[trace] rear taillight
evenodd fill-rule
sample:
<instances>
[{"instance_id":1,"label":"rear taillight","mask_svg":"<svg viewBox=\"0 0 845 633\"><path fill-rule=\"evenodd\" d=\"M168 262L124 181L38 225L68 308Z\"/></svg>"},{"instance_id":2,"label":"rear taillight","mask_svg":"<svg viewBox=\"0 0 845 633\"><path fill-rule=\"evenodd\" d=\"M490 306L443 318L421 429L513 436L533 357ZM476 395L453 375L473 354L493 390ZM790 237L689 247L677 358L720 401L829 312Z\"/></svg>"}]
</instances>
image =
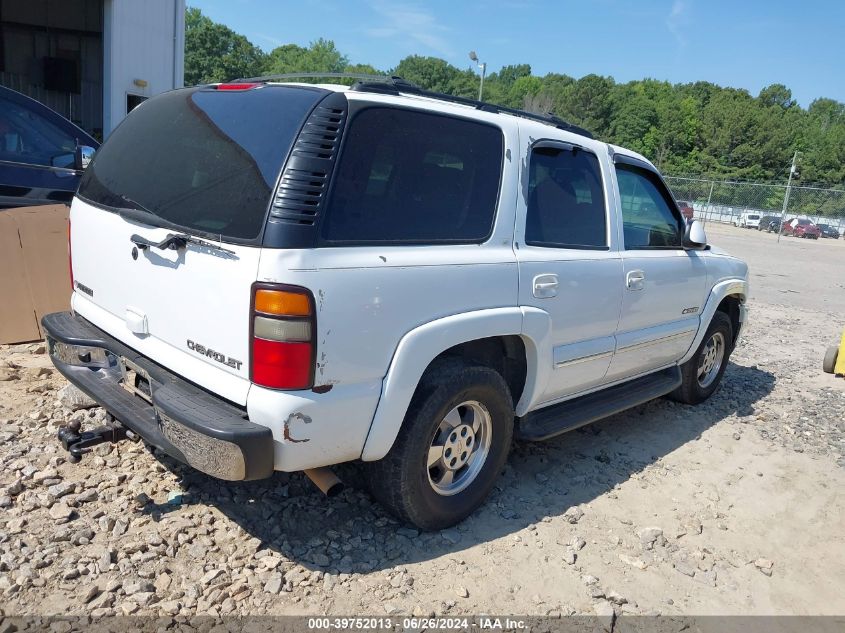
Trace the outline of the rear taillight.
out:
<instances>
[{"instance_id":1,"label":"rear taillight","mask_svg":"<svg viewBox=\"0 0 845 633\"><path fill-rule=\"evenodd\" d=\"M71 223L69 218L68 220L67 228L68 242L68 259L69 271L71 290L74 291L74 279L72 259L71 234Z\"/></svg>"},{"instance_id":2,"label":"rear taillight","mask_svg":"<svg viewBox=\"0 0 845 633\"><path fill-rule=\"evenodd\" d=\"M278 284L257 283L253 285L251 308L251 359L250 376L252 383L274 389L298 390L310 388L313 384L316 348L315 344L316 334L315 305L313 296L309 290L301 287Z\"/></svg>"}]
</instances>

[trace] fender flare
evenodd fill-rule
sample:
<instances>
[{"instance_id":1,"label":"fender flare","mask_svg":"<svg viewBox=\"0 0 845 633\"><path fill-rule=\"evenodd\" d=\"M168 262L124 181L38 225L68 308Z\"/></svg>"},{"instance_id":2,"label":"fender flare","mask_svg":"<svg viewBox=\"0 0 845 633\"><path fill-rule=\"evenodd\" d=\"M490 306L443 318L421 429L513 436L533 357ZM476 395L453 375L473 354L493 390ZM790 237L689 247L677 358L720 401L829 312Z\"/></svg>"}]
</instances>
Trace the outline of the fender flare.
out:
<instances>
[{"instance_id":1,"label":"fender flare","mask_svg":"<svg viewBox=\"0 0 845 633\"><path fill-rule=\"evenodd\" d=\"M361 455L362 461L375 461L385 456L395 441L413 395L425 370L438 355L452 347L469 341L498 336L516 335L521 337L526 348L527 371L525 388L516 408L516 412L527 410L528 405L545 386L551 368L549 363L540 362L540 350L547 348L551 329L551 319L547 312L532 308L512 307L486 309L444 317L421 325L405 334L399 342L383 382L381 394Z\"/></svg>"},{"instance_id":2,"label":"fender flare","mask_svg":"<svg viewBox=\"0 0 845 633\"><path fill-rule=\"evenodd\" d=\"M689 349L678 364L686 363L693 356L700 345L712 319L718 307L724 298L731 295L738 295L743 305L748 297L748 281L740 278L731 278L719 282L712 289L700 316L699 327ZM745 310L741 310L741 319L743 319Z\"/></svg>"}]
</instances>

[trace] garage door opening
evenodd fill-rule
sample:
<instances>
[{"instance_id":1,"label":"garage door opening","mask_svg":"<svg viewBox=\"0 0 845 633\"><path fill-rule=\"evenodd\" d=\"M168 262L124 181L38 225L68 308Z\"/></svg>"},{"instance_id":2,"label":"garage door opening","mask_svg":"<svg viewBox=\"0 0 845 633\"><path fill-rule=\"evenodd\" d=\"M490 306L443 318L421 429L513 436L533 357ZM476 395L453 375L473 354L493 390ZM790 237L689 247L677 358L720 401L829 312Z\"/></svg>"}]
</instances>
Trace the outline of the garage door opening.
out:
<instances>
[{"instance_id":1,"label":"garage door opening","mask_svg":"<svg viewBox=\"0 0 845 633\"><path fill-rule=\"evenodd\" d=\"M103 138L103 0L0 0L0 84L34 98L58 112L97 138Z\"/></svg>"}]
</instances>

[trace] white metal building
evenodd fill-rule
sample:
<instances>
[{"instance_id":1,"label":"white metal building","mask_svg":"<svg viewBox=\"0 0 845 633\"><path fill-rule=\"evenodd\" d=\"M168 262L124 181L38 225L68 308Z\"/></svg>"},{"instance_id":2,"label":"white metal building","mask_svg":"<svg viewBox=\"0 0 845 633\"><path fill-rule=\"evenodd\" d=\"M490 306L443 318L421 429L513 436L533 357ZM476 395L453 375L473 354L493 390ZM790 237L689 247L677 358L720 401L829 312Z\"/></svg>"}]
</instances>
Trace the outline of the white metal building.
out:
<instances>
[{"instance_id":1,"label":"white metal building","mask_svg":"<svg viewBox=\"0 0 845 633\"><path fill-rule=\"evenodd\" d=\"M0 0L0 84L19 91L41 101L96 136L107 136L131 109L146 98L184 84L184 30L185 0Z\"/></svg>"}]
</instances>

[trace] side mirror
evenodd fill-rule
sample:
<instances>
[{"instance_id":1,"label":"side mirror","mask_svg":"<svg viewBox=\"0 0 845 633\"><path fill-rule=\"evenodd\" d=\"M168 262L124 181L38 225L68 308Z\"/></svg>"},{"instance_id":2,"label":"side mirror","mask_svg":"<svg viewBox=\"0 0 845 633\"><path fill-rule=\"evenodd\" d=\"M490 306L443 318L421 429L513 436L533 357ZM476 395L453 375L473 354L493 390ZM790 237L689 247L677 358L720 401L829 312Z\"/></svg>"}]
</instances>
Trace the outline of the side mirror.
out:
<instances>
[{"instance_id":1,"label":"side mirror","mask_svg":"<svg viewBox=\"0 0 845 633\"><path fill-rule=\"evenodd\" d=\"M80 170L85 170L93 158L95 151L93 147L82 145L77 145L75 152L75 169Z\"/></svg>"},{"instance_id":2,"label":"side mirror","mask_svg":"<svg viewBox=\"0 0 845 633\"><path fill-rule=\"evenodd\" d=\"M703 224L697 220L692 220L691 222L687 223L683 239L683 246L685 249L696 250L701 250L707 247L707 239Z\"/></svg>"}]
</instances>

